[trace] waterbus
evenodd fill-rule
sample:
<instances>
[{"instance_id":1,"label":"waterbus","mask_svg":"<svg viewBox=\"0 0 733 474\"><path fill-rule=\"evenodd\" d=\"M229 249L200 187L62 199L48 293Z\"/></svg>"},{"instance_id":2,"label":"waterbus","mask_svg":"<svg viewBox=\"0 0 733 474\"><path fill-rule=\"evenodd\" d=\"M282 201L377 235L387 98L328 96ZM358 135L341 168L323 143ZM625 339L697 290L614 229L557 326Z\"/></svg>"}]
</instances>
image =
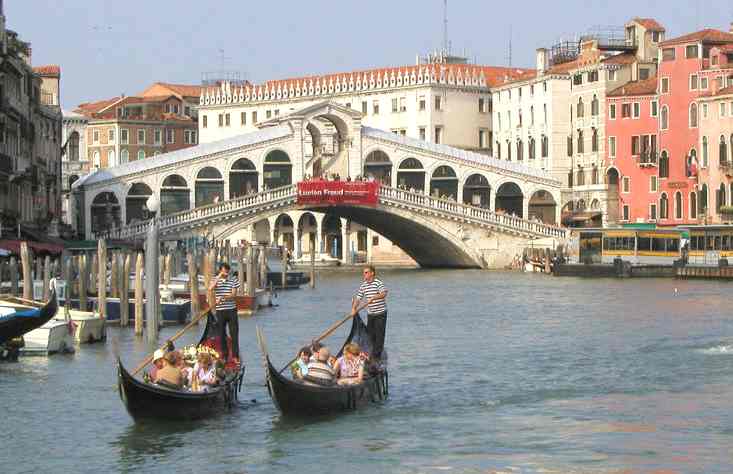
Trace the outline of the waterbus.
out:
<instances>
[{"instance_id":1,"label":"waterbus","mask_svg":"<svg viewBox=\"0 0 733 474\"><path fill-rule=\"evenodd\" d=\"M585 228L572 230L568 251L570 263L613 264L617 257L634 265L673 265L675 261L681 258L682 239L683 231L679 229L642 229L620 228Z\"/></svg>"},{"instance_id":2,"label":"waterbus","mask_svg":"<svg viewBox=\"0 0 733 474\"><path fill-rule=\"evenodd\" d=\"M725 259L729 260L733 258L733 225L701 225L697 226L686 226L685 229L689 232L690 242L688 256L688 263L691 265L719 265L721 259Z\"/></svg>"}]
</instances>

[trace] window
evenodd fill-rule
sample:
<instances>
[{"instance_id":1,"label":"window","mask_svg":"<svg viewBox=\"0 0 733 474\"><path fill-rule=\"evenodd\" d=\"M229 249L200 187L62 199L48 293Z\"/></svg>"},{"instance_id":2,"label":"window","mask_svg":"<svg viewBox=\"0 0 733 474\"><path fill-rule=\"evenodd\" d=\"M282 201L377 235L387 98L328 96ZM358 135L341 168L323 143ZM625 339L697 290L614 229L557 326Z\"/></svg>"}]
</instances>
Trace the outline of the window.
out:
<instances>
[{"instance_id":1,"label":"window","mask_svg":"<svg viewBox=\"0 0 733 474\"><path fill-rule=\"evenodd\" d=\"M616 136L609 137L609 156L613 158L616 157L616 138Z\"/></svg>"},{"instance_id":2,"label":"window","mask_svg":"<svg viewBox=\"0 0 733 474\"><path fill-rule=\"evenodd\" d=\"M179 106L178 104L174 104L173 107L173 112L174 114L178 114L179 112Z\"/></svg>"},{"instance_id":3,"label":"window","mask_svg":"<svg viewBox=\"0 0 733 474\"><path fill-rule=\"evenodd\" d=\"M240 115L240 124L241 126L245 126L247 123L247 116L246 112L241 112Z\"/></svg>"},{"instance_id":4,"label":"window","mask_svg":"<svg viewBox=\"0 0 733 474\"><path fill-rule=\"evenodd\" d=\"M665 94L669 93L670 87L669 78L667 77L662 77L660 83L660 90L662 94Z\"/></svg>"},{"instance_id":5,"label":"window","mask_svg":"<svg viewBox=\"0 0 733 474\"><path fill-rule=\"evenodd\" d=\"M592 129L591 150L593 152L598 152L598 129L594 127Z\"/></svg>"},{"instance_id":6,"label":"window","mask_svg":"<svg viewBox=\"0 0 733 474\"><path fill-rule=\"evenodd\" d=\"M599 102L598 97L594 94L591 104L591 115L594 116L598 116L599 114Z\"/></svg>"},{"instance_id":7,"label":"window","mask_svg":"<svg viewBox=\"0 0 733 474\"><path fill-rule=\"evenodd\" d=\"M705 135L702 138L702 167L706 168L708 165L708 139Z\"/></svg>"},{"instance_id":8,"label":"window","mask_svg":"<svg viewBox=\"0 0 733 474\"><path fill-rule=\"evenodd\" d=\"M128 144L129 142L129 130L127 129L121 129L120 132L120 138L121 144Z\"/></svg>"},{"instance_id":9,"label":"window","mask_svg":"<svg viewBox=\"0 0 733 474\"><path fill-rule=\"evenodd\" d=\"M640 103L636 102L634 103L633 104L633 118L639 118L640 116Z\"/></svg>"},{"instance_id":10,"label":"window","mask_svg":"<svg viewBox=\"0 0 733 474\"><path fill-rule=\"evenodd\" d=\"M584 171L581 166L581 168L577 170L576 177L576 185L579 186L584 186L585 184L585 175Z\"/></svg>"},{"instance_id":11,"label":"window","mask_svg":"<svg viewBox=\"0 0 733 474\"><path fill-rule=\"evenodd\" d=\"M582 83L582 74L575 74L573 77L573 85L581 85Z\"/></svg>"},{"instance_id":12,"label":"window","mask_svg":"<svg viewBox=\"0 0 733 474\"><path fill-rule=\"evenodd\" d=\"M543 135L541 139L541 156L544 158L548 157L549 151L549 140L547 136Z\"/></svg>"},{"instance_id":13,"label":"window","mask_svg":"<svg viewBox=\"0 0 733 474\"><path fill-rule=\"evenodd\" d=\"M625 175L622 179L622 192L625 193L629 193L630 191L630 177Z\"/></svg>"},{"instance_id":14,"label":"window","mask_svg":"<svg viewBox=\"0 0 733 474\"><path fill-rule=\"evenodd\" d=\"M543 123L546 124L548 123L547 116L547 104L543 104Z\"/></svg>"},{"instance_id":15,"label":"window","mask_svg":"<svg viewBox=\"0 0 733 474\"><path fill-rule=\"evenodd\" d=\"M693 102L690 106L689 111L689 127L692 128L696 128L698 125L697 104Z\"/></svg>"},{"instance_id":16,"label":"window","mask_svg":"<svg viewBox=\"0 0 733 474\"><path fill-rule=\"evenodd\" d=\"M218 125L219 127L223 127L224 125L224 115L222 114L218 114Z\"/></svg>"},{"instance_id":17,"label":"window","mask_svg":"<svg viewBox=\"0 0 733 474\"><path fill-rule=\"evenodd\" d=\"M666 105L664 105L661 110L660 117L660 127L663 131L664 130L668 129L669 124L668 117L668 109Z\"/></svg>"},{"instance_id":18,"label":"window","mask_svg":"<svg viewBox=\"0 0 733 474\"><path fill-rule=\"evenodd\" d=\"M632 156L636 156L640 155L640 136L632 136L631 139L631 154Z\"/></svg>"},{"instance_id":19,"label":"window","mask_svg":"<svg viewBox=\"0 0 733 474\"><path fill-rule=\"evenodd\" d=\"M497 159L501 159L501 146L499 141L496 141L495 146L496 157Z\"/></svg>"},{"instance_id":20,"label":"window","mask_svg":"<svg viewBox=\"0 0 733 474\"><path fill-rule=\"evenodd\" d=\"M169 144L174 144L175 142L175 130L170 128L166 130L166 142Z\"/></svg>"},{"instance_id":21,"label":"window","mask_svg":"<svg viewBox=\"0 0 733 474\"><path fill-rule=\"evenodd\" d=\"M707 119L708 117L708 105L709 104L706 103L702 104L702 117L703 119Z\"/></svg>"},{"instance_id":22,"label":"window","mask_svg":"<svg viewBox=\"0 0 733 474\"><path fill-rule=\"evenodd\" d=\"M171 109L171 105L167 103L164 105L164 109L165 113L170 113Z\"/></svg>"},{"instance_id":23,"label":"window","mask_svg":"<svg viewBox=\"0 0 733 474\"><path fill-rule=\"evenodd\" d=\"M570 157L573 155L573 141L572 136L568 136L567 139L566 150L567 148L567 156Z\"/></svg>"},{"instance_id":24,"label":"window","mask_svg":"<svg viewBox=\"0 0 733 474\"><path fill-rule=\"evenodd\" d=\"M184 115L189 116L191 115L191 110L189 106L185 106L184 109Z\"/></svg>"},{"instance_id":25,"label":"window","mask_svg":"<svg viewBox=\"0 0 733 474\"><path fill-rule=\"evenodd\" d=\"M700 90L707 90L708 88L708 78L706 77L701 77L700 80Z\"/></svg>"},{"instance_id":26,"label":"window","mask_svg":"<svg viewBox=\"0 0 733 474\"><path fill-rule=\"evenodd\" d=\"M118 164L116 163L115 162L115 152L114 150L110 150L108 151L107 160L107 166L114 166Z\"/></svg>"},{"instance_id":27,"label":"window","mask_svg":"<svg viewBox=\"0 0 733 474\"><path fill-rule=\"evenodd\" d=\"M581 119L584 115L584 107L582 98L579 98L577 105L577 112L576 116Z\"/></svg>"},{"instance_id":28,"label":"window","mask_svg":"<svg viewBox=\"0 0 733 474\"><path fill-rule=\"evenodd\" d=\"M202 128L207 128L208 124L208 118L206 114L205 113L202 117Z\"/></svg>"},{"instance_id":29,"label":"window","mask_svg":"<svg viewBox=\"0 0 733 474\"><path fill-rule=\"evenodd\" d=\"M653 203L654 204L650 204L649 211L649 219L652 220L656 220L657 218L657 205Z\"/></svg>"},{"instance_id":30,"label":"window","mask_svg":"<svg viewBox=\"0 0 733 474\"><path fill-rule=\"evenodd\" d=\"M156 145L160 145L162 141L162 133L161 129L155 129L154 132L154 142Z\"/></svg>"},{"instance_id":31,"label":"window","mask_svg":"<svg viewBox=\"0 0 733 474\"><path fill-rule=\"evenodd\" d=\"M145 130L143 129L139 129L137 133L137 143L140 144L145 144Z\"/></svg>"},{"instance_id":32,"label":"window","mask_svg":"<svg viewBox=\"0 0 733 474\"><path fill-rule=\"evenodd\" d=\"M426 128L424 127L420 127L419 130L419 138L424 141L426 140Z\"/></svg>"},{"instance_id":33,"label":"window","mask_svg":"<svg viewBox=\"0 0 733 474\"><path fill-rule=\"evenodd\" d=\"M506 144L507 156L507 161L511 161L512 159L512 152L511 143L507 140Z\"/></svg>"},{"instance_id":34,"label":"window","mask_svg":"<svg viewBox=\"0 0 733 474\"><path fill-rule=\"evenodd\" d=\"M653 117L657 117L658 115L658 102L655 100L654 100L650 102L650 115Z\"/></svg>"},{"instance_id":35,"label":"window","mask_svg":"<svg viewBox=\"0 0 733 474\"><path fill-rule=\"evenodd\" d=\"M272 110L266 110L266 119L270 119L272 116Z\"/></svg>"},{"instance_id":36,"label":"window","mask_svg":"<svg viewBox=\"0 0 733 474\"><path fill-rule=\"evenodd\" d=\"M108 142L110 143L114 143L115 139L115 131L114 129L110 129L109 131L108 129Z\"/></svg>"},{"instance_id":37,"label":"window","mask_svg":"<svg viewBox=\"0 0 733 474\"><path fill-rule=\"evenodd\" d=\"M530 97L533 97L534 95L534 84L530 85Z\"/></svg>"},{"instance_id":38,"label":"window","mask_svg":"<svg viewBox=\"0 0 733 474\"><path fill-rule=\"evenodd\" d=\"M120 160L122 164L129 162L129 153L127 149L122 149L120 153Z\"/></svg>"},{"instance_id":39,"label":"window","mask_svg":"<svg viewBox=\"0 0 733 474\"><path fill-rule=\"evenodd\" d=\"M660 179L669 177L669 161L667 152L666 150L661 152L659 163L659 175Z\"/></svg>"},{"instance_id":40,"label":"window","mask_svg":"<svg viewBox=\"0 0 733 474\"><path fill-rule=\"evenodd\" d=\"M690 218L692 219L696 219L697 217L697 197L695 192L691 192L689 196L690 202L689 206L690 212Z\"/></svg>"},{"instance_id":41,"label":"window","mask_svg":"<svg viewBox=\"0 0 733 474\"><path fill-rule=\"evenodd\" d=\"M100 139L100 135L99 130L94 129L92 134L93 136L93 140L92 138L93 143L98 144ZM723 103L722 105L724 105Z\"/></svg>"},{"instance_id":42,"label":"window","mask_svg":"<svg viewBox=\"0 0 733 474\"><path fill-rule=\"evenodd\" d=\"M622 220L627 221L629 220L629 205L623 205Z\"/></svg>"},{"instance_id":43,"label":"window","mask_svg":"<svg viewBox=\"0 0 733 474\"><path fill-rule=\"evenodd\" d=\"M479 113L486 113L485 106L485 99L483 98L478 98L478 109Z\"/></svg>"},{"instance_id":44,"label":"window","mask_svg":"<svg viewBox=\"0 0 733 474\"><path fill-rule=\"evenodd\" d=\"M547 81L543 81L543 92L547 92Z\"/></svg>"},{"instance_id":45,"label":"window","mask_svg":"<svg viewBox=\"0 0 733 474\"><path fill-rule=\"evenodd\" d=\"M722 118L726 116L726 104L721 102L719 106L719 117Z\"/></svg>"},{"instance_id":46,"label":"window","mask_svg":"<svg viewBox=\"0 0 733 474\"><path fill-rule=\"evenodd\" d=\"M398 112L398 100L397 98L393 98L391 102L392 104L392 112L394 113Z\"/></svg>"},{"instance_id":47,"label":"window","mask_svg":"<svg viewBox=\"0 0 733 474\"><path fill-rule=\"evenodd\" d=\"M418 110L421 111L425 111L426 109L426 99L424 95L418 97Z\"/></svg>"},{"instance_id":48,"label":"window","mask_svg":"<svg viewBox=\"0 0 733 474\"><path fill-rule=\"evenodd\" d=\"M578 130L577 147L577 152L580 153L584 153L584 145L583 134L582 130Z\"/></svg>"},{"instance_id":49,"label":"window","mask_svg":"<svg viewBox=\"0 0 733 474\"><path fill-rule=\"evenodd\" d=\"M698 58L699 55L698 50L699 50L698 45L687 45L685 49L685 57L688 59L694 59Z\"/></svg>"},{"instance_id":50,"label":"window","mask_svg":"<svg viewBox=\"0 0 733 474\"><path fill-rule=\"evenodd\" d=\"M719 146L719 163L721 164L725 164L728 162L726 141L724 135L720 135Z\"/></svg>"},{"instance_id":51,"label":"window","mask_svg":"<svg viewBox=\"0 0 733 474\"><path fill-rule=\"evenodd\" d=\"M434 131L434 135L435 143L438 144L442 143L442 136L443 128L441 127L435 127Z\"/></svg>"},{"instance_id":52,"label":"window","mask_svg":"<svg viewBox=\"0 0 733 474\"><path fill-rule=\"evenodd\" d=\"M598 80L598 71L596 70L597 71L592 71L588 72L588 82L597 82Z\"/></svg>"},{"instance_id":53,"label":"window","mask_svg":"<svg viewBox=\"0 0 733 474\"><path fill-rule=\"evenodd\" d=\"M187 144L196 144L196 131L192 130L185 130L184 133L184 143Z\"/></svg>"},{"instance_id":54,"label":"window","mask_svg":"<svg viewBox=\"0 0 733 474\"><path fill-rule=\"evenodd\" d=\"M93 166L97 169L99 169L101 166L101 160L99 151L94 151L93 156Z\"/></svg>"},{"instance_id":55,"label":"window","mask_svg":"<svg viewBox=\"0 0 733 474\"><path fill-rule=\"evenodd\" d=\"M609 70L608 73L608 81L615 81L616 79L616 71L614 70Z\"/></svg>"},{"instance_id":56,"label":"window","mask_svg":"<svg viewBox=\"0 0 733 474\"><path fill-rule=\"evenodd\" d=\"M378 115L379 113L379 100L374 99L372 105L372 111L373 115Z\"/></svg>"},{"instance_id":57,"label":"window","mask_svg":"<svg viewBox=\"0 0 733 474\"><path fill-rule=\"evenodd\" d=\"M406 99L405 97L401 97L399 100L399 111L402 112L406 112Z\"/></svg>"},{"instance_id":58,"label":"window","mask_svg":"<svg viewBox=\"0 0 733 474\"><path fill-rule=\"evenodd\" d=\"M629 118L631 115L631 104L627 104L629 103L625 104L622 104L622 118Z\"/></svg>"},{"instance_id":59,"label":"window","mask_svg":"<svg viewBox=\"0 0 733 474\"><path fill-rule=\"evenodd\" d=\"M610 104L609 107L609 119L611 120L615 120L616 116L616 104Z\"/></svg>"},{"instance_id":60,"label":"window","mask_svg":"<svg viewBox=\"0 0 733 474\"><path fill-rule=\"evenodd\" d=\"M368 105L367 101L362 101L361 104L361 110L362 114L366 115L368 112Z\"/></svg>"},{"instance_id":61,"label":"window","mask_svg":"<svg viewBox=\"0 0 733 474\"><path fill-rule=\"evenodd\" d=\"M650 176L650 193L654 193L658 191L658 177L656 176Z\"/></svg>"},{"instance_id":62,"label":"window","mask_svg":"<svg viewBox=\"0 0 733 474\"><path fill-rule=\"evenodd\" d=\"M697 90L698 88L698 75L696 74L691 74L689 80L689 89L692 90Z\"/></svg>"},{"instance_id":63,"label":"window","mask_svg":"<svg viewBox=\"0 0 733 474\"><path fill-rule=\"evenodd\" d=\"M252 114L252 124L257 124L258 122L258 115L257 111L253 111Z\"/></svg>"},{"instance_id":64,"label":"window","mask_svg":"<svg viewBox=\"0 0 733 474\"><path fill-rule=\"evenodd\" d=\"M437 111L441 111L442 109L442 97L440 96L435 96L435 110Z\"/></svg>"},{"instance_id":65,"label":"window","mask_svg":"<svg viewBox=\"0 0 733 474\"><path fill-rule=\"evenodd\" d=\"M681 192L677 191L675 194L675 219L682 219L683 215L682 200L682 196Z\"/></svg>"},{"instance_id":66,"label":"window","mask_svg":"<svg viewBox=\"0 0 733 474\"><path fill-rule=\"evenodd\" d=\"M673 48L664 48L662 51L662 61L671 61L675 60L675 49Z\"/></svg>"},{"instance_id":67,"label":"window","mask_svg":"<svg viewBox=\"0 0 733 474\"><path fill-rule=\"evenodd\" d=\"M521 109L519 110L518 111L518 126L521 127L522 127L523 121L523 117Z\"/></svg>"},{"instance_id":68,"label":"window","mask_svg":"<svg viewBox=\"0 0 733 474\"><path fill-rule=\"evenodd\" d=\"M639 71L639 80L647 80L649 77L649 69L645 68L640 68Z\"/></svg>"},{"instance_id":69,"label":"window","mask_svg":"<svg viewBox=\"0 0 733 474\"><path fill-rule=\"evenodd\" d=\"M488 146L487 135L487 131L483 129L479 129L479 147L482 148L487 148Z\"/></svg>"},{"instance_id":70,"label":"window","mask_svg":"<svg viewBox=\"0 0 733 474\"><path fill-rule=\"evenodd\" d=\"M144 159L145 157L145 151L141 149L138 152L137 159L140 160Z\"/></svg>"},{"instance_id":71,"label":"window","mask_svg":"<svg viewBox=\"0 0 733 474\"><path fill-rule=\"evenodd\" d=\"M528 159L532 160L536 158L536 148L535 139L531 137L530 136L528 143Z\"/></svg>"}]
</instances>

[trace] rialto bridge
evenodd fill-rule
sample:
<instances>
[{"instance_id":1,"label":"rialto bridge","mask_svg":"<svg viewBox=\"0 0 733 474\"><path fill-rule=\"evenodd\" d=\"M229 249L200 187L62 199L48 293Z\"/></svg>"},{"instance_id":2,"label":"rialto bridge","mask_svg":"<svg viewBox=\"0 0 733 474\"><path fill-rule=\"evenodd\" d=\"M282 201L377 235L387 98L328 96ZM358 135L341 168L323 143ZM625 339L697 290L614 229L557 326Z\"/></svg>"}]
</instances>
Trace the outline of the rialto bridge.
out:
<instances>
[{"instance_id":1,"label":"rialto bridge","mask_svg":"<svg viewBox=\"0 0 733 474\"><path fill-rule=\"evenodd\" d=\"M501 161L481 154L432 143L362 126L360 112L327 101L261 124L258 131L100 170L79 179L73 186L77 225L89 237L133 239L143 236L150 216L145 204L152 194L160 204L159 223L164 239L177 239L205 235L218 239L276 242L292 248L296 258L304 257L314 240L318 257L329 256L349 262L356 250L368 252L365 229L369 228L391 240L424 267L497 267L505 264L532 239L545 238L564 239L565 231L554 224L559 221L560 183L543 172L516 162ZM377 205L324 205L299 203L295 183L313 176L339 176L342 180L366 177L380 182Z\"/></svg>"}]
</instances>

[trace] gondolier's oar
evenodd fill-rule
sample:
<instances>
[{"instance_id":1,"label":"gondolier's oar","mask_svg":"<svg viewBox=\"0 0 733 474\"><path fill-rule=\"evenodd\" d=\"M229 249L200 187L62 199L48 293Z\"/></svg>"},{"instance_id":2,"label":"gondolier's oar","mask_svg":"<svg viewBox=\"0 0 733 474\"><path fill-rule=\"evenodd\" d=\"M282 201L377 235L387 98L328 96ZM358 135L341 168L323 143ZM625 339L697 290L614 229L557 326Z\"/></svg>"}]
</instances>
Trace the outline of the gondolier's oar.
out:
<instances>
[{"instance_id":1,"label":"gondolier's oar","mask_svg":"<svg viewBox=\"0 0 733 474\"><path fill-rule=\"evenodd\" d=\"M333 333L337 329L345 323L350 320L354 317L358 315L360 310L364 308L364 306L359 308L352 314L347 315L347 316L333 325L317 338L313 340L311 344L319 342L327 337ZM285 366L278 372L281 373L297 360L299 354L294 358Z\"/></svg>"},{"instance_id":2,"label":"gondolier's oar","mask_svg":"<svg viewBox=\"0 0 733 474\"><path fill-rule=\"evenodd\" d=\"M208 314L210 309L209 307L206 307L194 318L183 328L177 333L166 341L165 345L160 348L162 350L170 343L176 340L188 330L192 327L198 323L198 321ZM154 353L148 356L136 369L130 374L134 376L151 362L154 355Z\"/></svg>"}]
</instances>

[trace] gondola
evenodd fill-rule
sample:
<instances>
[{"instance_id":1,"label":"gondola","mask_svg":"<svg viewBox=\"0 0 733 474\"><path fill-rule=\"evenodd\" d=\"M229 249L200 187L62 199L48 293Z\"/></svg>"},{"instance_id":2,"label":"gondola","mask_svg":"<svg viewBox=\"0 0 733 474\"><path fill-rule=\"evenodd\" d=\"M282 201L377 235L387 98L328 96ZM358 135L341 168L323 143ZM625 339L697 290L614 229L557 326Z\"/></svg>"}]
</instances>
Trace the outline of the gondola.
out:
<instances>
[{"instance_id":1,"label":"gondola","mask_svg":"<svg viewBox=\"0 0 733 474\"><path fill-rule=\"evenodd\" d=\"M233 374L228 376L224 383L206 392L189 392L182 390L167 388L161 385L146 382L136 379L127 371L118 357L118 389L120 397L129 413L134 420L151 419L164 419L187 420L203 418L219 411L223 408L230 408L236 403L243 380L245 369L244 364ZM203 335L199 342L199 346L208 340L208 334L215 334L213 316L209 313Z\"/></svg>"},{"instance_id":2,"label":"gondola","mask_svg":"<svg viewBox=\"0 0 733 474\"><path fill-rule=\"evenodd\" d=\"M267 352L262 334L258 331L258 337L267 369L266 374L268 391L275 405L283 415L303 417L336 413L350 411L371 403L385 400L388 395L388 384L387 355L385 350L382 361L379 365L380 369L374 373L365 374L362 384L325 387L307 384L287 377L274 367ZM351 331L344 345L352 341L358 343L363 350L371 353L371 345L366 331L366 327L358 315L353 318ZM339 354L343 352L343 347Z\"/></svg>"},{"instance_id":3,"label":"gondola","mask_svg":"<svg viewBox=\"0 0 733 474\"><path fill-rule=\"evenodd\" d=\"M56 314L58 307L55 284L52 279L49 299L45 304L41 303L33 304L17 297L5 295L0 295L0 360L17 360L18 353L23 344L20 338L25 334L44 325Z\"/></svg>"}]
</instances>

